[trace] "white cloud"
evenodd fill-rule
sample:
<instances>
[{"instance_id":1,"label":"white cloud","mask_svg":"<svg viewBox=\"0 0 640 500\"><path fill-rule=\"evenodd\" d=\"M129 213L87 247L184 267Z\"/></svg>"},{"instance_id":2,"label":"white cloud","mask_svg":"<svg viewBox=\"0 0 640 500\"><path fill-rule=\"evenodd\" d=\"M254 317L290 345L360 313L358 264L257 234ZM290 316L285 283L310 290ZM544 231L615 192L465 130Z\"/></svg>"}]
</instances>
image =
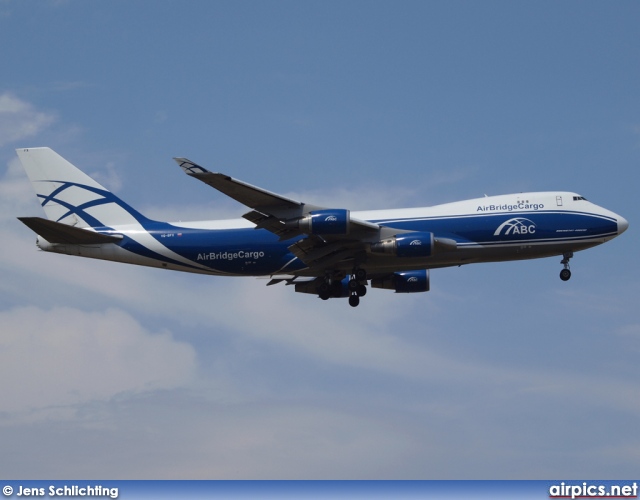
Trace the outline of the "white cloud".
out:
<instances>
[{"instance_id":1,"label":"white cloud","mask_svg":"<svg viewBox=\"0 0 640 500\"><path fill-rule=\"evenodd\" d=\"M405 208L419 205L418 197L419 193L416 189L409 187L384 186L377 184L373 180L357 186L349 187L338 185L323 189L310 189L284 194L285 196L308 203L329 207L346 208L350 210L370 210L392 208Z\"/></svg>"},{"instance_id":2,"label":"white cloud","mask_svg":"<svg viewBox=\"0 0 640 500\"><path fill-rule=\"evenodd\" d=\"M178 203L174 204L152 205L138 206L134 200L126 200L133 206L146 216L155 220L171 222L184 222L208 220L217 220L240 219L243 214L250 210L240 205L233 201L227 201L227 199L220 199L223 195L218 195L212 191L212 202L206 204Z\"/></svg>"},{"instance_id":3,"label":"white cloud","mask_svg":"<svg viewBox=\"0 0 640 500\"><path fill-rule=\"evenodd\" d=\"M100 171L90 173L89 175L109 190L116 192L122 188L123 183L116 166L114 162L111 161L106 163L104 169Z\"/></svg>"},{"instance_id":4,"label":"white cloud","mask_svg":"<svg viewBox=\"0 0 640 500\"><path fill-rule=\"evenodd\" d=\"M404 429L391 425L377 414L367 414L361 410L345 408L328 408L321 405L308 404L302 405L274 400L267 402L212 408L216 416L216 426L207 426L206 415L200 414L194 419L195 427L182 434L182 439L187 439L194 454L182 456L184 462L173 464L173 474L178 470L181 477L193 478L258 479L347 479L358 478L381 479L393 476L394 464L402 461L403 455L414 446L411 435ZM172 474L170 470L162 470L166 465L156 464L145 473L160 477L164 474ZM206 456L207 460L194 460L194 456Z\"/></svg>"},{"instance_id":5,"label":"white cloud","mask_svg":"<svg viewBox=\"0 0 640 500\"><path fill-rule=\"evenodd\" d=\"M24 139L35 136L55 121L54 115L36 110L33 105L20 99L11 93L7 92L0 94L0 147Z\"/></svg>"},{"instance_id":6,"label":"white cloud","mask_svg":"<svg viewBox=\"0 0 640 500\"><path fill-rule=\"evenodd\" d=\"M15 155L9 162L4 177L0 179L0 220L12 219L17 216L24 215L28 215L20 211L37 209L38 203L33 189L17 157Z\"/></svg>"},{"instance_id":7,"label":"white cloud","mask_svg":"<svg viewBox=\"0 0 640 500\"><path fill-rule=\"evenodd\" d=\"M62 307L45 310L35 307L21 307L0 312L0 378L3 382L0 388L0 412L17 412L75 405L93 400L107 400L118 394L179 387L192 381L196 367L195 350L188 344L174 340L169 332L150 333L127 313L114 309L98 312L85 312L74 308Z\"/></svg>"}]
</instances>

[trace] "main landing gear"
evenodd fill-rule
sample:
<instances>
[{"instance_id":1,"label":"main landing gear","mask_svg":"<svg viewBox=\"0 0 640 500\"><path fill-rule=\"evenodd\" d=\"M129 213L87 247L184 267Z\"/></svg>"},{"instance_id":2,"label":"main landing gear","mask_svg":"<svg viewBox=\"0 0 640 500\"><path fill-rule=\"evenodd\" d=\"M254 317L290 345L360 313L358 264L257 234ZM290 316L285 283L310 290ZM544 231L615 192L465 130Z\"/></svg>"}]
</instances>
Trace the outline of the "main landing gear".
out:
<instances>
[{"instance_id":1,"label":"main landing gear","mask_svg":"<svg viewBox=\"0 0 640 500\"><path fill-rule=\"evenodd\" d=\"M360 298L366 295L367 291L366 282L367 284L367 275L366 270L359 268L354 268L347 281L344 278L344 273L340 276L336 277L329 274L320 285L317 290L318 296L323 300L327 300L332 297L343 297L348 296L350 307L357 307L360 302Z\"/></svg>"},{"instance_id":2,"label":"main landing gear","mask_svg":"<svg viewBox=\"0 0 640 500\"><path fill-rule=\"evenodd\" d=\"M367 275L366 270L359 268L354 268L349 281L348 282L347 287L349 291L349 305L352 307L357 307L360 302L360 297L366 296L367 291L366 284Z\"/></svg>"},{"instance_id":3,"label":"main landing gear","mask_svg":"<svg viewBox=\"0 0 640 500\"><path fill-rule=\"evenodd\" d=\"M560 273L560 279L563 281L568 281L571 277L571 273L569 263L570 259L574 256L573 252L567 252L563 254L563 259L560 263L564 265L564 269Z\"/></svg>"},{"instance_id":4,"label":"main landing gear","mask_svg":"<svg viewBox=\"0 0 640 500\"><path fill-rule=\"evenodd\" d=\"M319 297L323 300L327 300L332 297L340 297L342 294L342 283L337 280L333 280L328 276L323 283L319 286L317 290Z\"/></svg>"}]
</instances>

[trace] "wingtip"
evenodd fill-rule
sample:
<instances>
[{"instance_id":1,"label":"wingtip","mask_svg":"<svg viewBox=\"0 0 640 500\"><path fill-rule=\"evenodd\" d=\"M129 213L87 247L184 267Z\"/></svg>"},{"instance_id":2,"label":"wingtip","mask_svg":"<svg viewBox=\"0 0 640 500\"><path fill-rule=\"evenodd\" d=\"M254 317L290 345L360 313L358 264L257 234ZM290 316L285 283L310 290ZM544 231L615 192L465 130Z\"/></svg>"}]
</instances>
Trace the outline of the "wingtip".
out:
<instances>
[{"instance_id":1,"label":"wingtip","mask_svg":"<svg viewBox=\"0 0 640 500\"><path fill-rule=\"evenodd\" d=\"M191 175L210 172L203 167L202 167L186 158L182 157L173 157L174 161L183 169L183 171L189 175Z\"/></svg>"}]
</instances>

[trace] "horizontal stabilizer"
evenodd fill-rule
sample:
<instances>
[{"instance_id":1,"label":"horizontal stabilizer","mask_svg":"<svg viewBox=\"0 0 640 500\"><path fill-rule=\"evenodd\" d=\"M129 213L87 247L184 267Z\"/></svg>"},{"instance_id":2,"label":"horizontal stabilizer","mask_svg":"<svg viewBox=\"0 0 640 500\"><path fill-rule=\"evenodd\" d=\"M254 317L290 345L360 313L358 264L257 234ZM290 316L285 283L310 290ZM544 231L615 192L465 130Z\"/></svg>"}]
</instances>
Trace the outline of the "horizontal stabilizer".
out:
<instances>
[{"instance_id":1,"label":"horizontal stabilizer","mask_svg":"<svg viewBox=\"0 0 640 500\"><path fill-rule=\"evenodd\" d=\"M92 231L71 226L61 223L37 217L19 217L18 219L31 229L50 243L61 244L75 244L79 245L113 243L119 242L123 237L120 235L108 235Z\"/></svg>"}]
</instances>

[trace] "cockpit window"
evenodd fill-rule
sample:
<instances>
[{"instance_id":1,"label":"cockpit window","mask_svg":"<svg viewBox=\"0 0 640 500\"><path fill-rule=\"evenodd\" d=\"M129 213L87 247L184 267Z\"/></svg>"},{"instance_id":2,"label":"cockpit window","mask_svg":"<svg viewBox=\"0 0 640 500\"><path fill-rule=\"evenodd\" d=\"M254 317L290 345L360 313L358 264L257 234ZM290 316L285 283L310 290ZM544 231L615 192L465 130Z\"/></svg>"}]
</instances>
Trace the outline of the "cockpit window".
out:
<instances>
[{"instance_id":1,"label":"cockpit window","mask_svg":"<svg viewBox=\"0 0 640 500\"><path fill-rule=\"evenodd\" d=\"M585 197L581 196L574 196L573 199L574 201L578 201L582 200L583 201L587 201Z\"/></svg>"}]
</instances>

